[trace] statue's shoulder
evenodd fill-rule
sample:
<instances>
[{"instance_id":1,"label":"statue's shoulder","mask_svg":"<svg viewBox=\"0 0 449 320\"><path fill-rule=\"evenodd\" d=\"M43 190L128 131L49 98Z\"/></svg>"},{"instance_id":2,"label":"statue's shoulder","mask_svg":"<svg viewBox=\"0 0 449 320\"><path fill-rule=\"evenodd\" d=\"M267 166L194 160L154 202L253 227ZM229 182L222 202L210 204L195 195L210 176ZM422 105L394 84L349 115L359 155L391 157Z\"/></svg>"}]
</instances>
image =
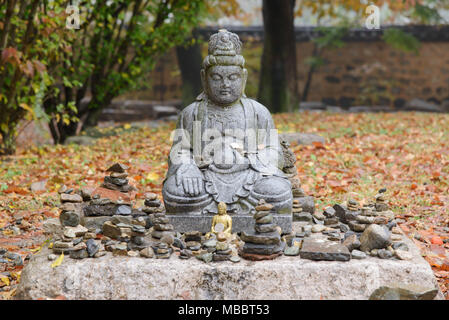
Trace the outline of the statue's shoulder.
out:
<instances>
[{"instance_id":1,"label":"statue's shoulder","mask_svg":"<svg viewBox=\"0 0 449 320\"><path fill-rule=\"evenodd\" d=\"M193 121L194 116L196 112L197 108L199 104L199 101L194 101L183 109L182 110L180 113L180 118L186 119L184 120L186 121Z\"/></svg>"},{"instance_id":2,"label":"statue's shoulder","mask_svg":"<svg viewBox=\"0 0 449 320\"><path fill-rule=\"evenodd\" d=\"M184 108L181 112L184 115L192 115L195 111L199 103L196 101L193 102Z\"/></svg>"},{"instance_id":3,"label":"statue's shoulder","mask_svg":"<svg viewBox=\"0 0 449 320\"><path fill-rule=\"evenodd\" d=\"M269 110L263 105L257 101L253 99L246 97L241 98L243 99L244 103L250 103L253 107L256 113L260 115L262 115L266 117L271 117L271 114Z\"/></svg>"},{"instance_id":4,"label":"statue's shoulder","mask_svg":"<svg viewBox=\"0 0 449 320\"><path fill-rule=\"evenodd\" d=\"M201 93L201 94L197 96L195 100L181 111L181 115L185 117L193 117L197 111L198 108L201 102L206 99L206 96L204 92Z\"/></svg>"}]
</instances>

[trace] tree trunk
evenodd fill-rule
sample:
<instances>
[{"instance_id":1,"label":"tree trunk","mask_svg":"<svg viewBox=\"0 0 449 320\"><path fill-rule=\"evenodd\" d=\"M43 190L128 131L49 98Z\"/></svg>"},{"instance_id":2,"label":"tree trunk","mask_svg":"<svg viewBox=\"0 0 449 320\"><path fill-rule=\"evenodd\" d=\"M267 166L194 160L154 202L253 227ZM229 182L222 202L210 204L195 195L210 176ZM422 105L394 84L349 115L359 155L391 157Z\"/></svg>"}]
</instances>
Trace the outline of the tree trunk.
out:
<instances>
[{"instance_id":1,"label":"tree trunk","mask_svg":"<svg viewBox=\"0 0 449 320\"><path fill-rule=\"evenodd\" d=\"M9 128L13 131L8 132L4 132L0 130L0 136L2 137L2 141L0 145L0 155L10 155L14 154L16 147L16 139L14 129L16 128L14 127Z\"/></svg>"},{"instance_id":2,"label":"tree trunk","mask_svg":"<svg viewBox=\"0 0 449 320\"><path fill-rule=\"evenodd\" d=\"M182 103L183 107L187 106L194 101L194 100L202 90L202 86L201 82L200 73L202 62L201 49L199 43L194 43L196 44L187 47L181 46L177 46L176 49L178 64L181 71L182 85Z\"/></svg>"},{"instance_id":3,"label":"tree trunk","mask_svg":"<svg viewBox=\"0 0 449 320\"><path fill-rule=\"evenodd\" d=\"M310 85L311 87L312 80L316 67L315 65L311 65L309 69L304 87L301 98L301 102L303 102L307 101L308 96L310 89ZM315 58L320 56L319 52L318 47L315 43L314 46L312 56L313 57Z\"/></svg>"},{"instance_id":4,"label":"tree trunk","mask_svg":"<svg viewBox=\"0 0 449 320\"><path fill-rule=\"evenodd\" d=\"M294 30L294 0L263 0L264 40L264 48L262 57L258 99L264 105L272 112L291 112L296 109L299 98L297 83L296 46Z\"/></svg>"}]
</instances>

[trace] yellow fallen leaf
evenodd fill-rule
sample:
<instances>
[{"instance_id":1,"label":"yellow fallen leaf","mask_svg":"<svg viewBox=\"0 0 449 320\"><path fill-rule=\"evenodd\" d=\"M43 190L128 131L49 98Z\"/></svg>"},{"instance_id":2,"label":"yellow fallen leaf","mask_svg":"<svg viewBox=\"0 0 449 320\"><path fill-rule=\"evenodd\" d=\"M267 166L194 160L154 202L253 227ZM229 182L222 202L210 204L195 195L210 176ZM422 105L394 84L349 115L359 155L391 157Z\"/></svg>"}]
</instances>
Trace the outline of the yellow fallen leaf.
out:
<instances>
[{"instance_id":1,"label":"yellow fallen leaf","mask_svg":"<svg viewBox=\"0 0 449 320\"><path fill-rule=\"evenodd\" d=\"M2 231L3 235L7 236L15 234L14 233L14 231L12 230L4 230Z\"/></svg>"},{"instance_id":2,"label":"yellow fallen leaf","mask_svg":"<svg viewBox=\"0 0 449 320\"><path fill-rule=\"evenodd\" d=\"M53 242L49 244L48 248L51 249L53 248Z\"/></svg>"},{"instance_id":3,"label":"yellow fallen leaf","mask_svg":"<svg viewBox=\"0 0 449 320\"><path fill-rule=\"evenodd\" d=\"M10 272L11 277L15 280L20 281L21 272Z\"/></svg>"},{"instance_id":4,"label":"yellow fallen leaf","mask_svg":"<svg viewBox=\"0 0 449 320\"><path fill-rule=\"evenodd\" d=\"M151 180L152 181L157 180L159 179L159 175L156 173L153 172L149 173L146 177L147 180Z\"/></svg>"},{"instance_id":5,"label":"yellow fallen leaf","mask_svg":"<svg viewBox=\"0 0 449 320\"><path fill-rule=\"evenodd\" d=\"M61 255L52 263L51 267L54 268L61 265L62 261L63 261L64 255L62 252Z\"/></svg>"},{"instance_id":6,"label":"yellow fallen leaf","mask_svg":"<svg viewBox=\"0 0 449 320\"><path fill-rule=\"evenodd\" d=\"M127 130L129 130L131 128L131 124L127 123L124 125L124 129Z\"/></svg>"},{"instance_id":7,"label":"yellow fallen leaf","mask_svg":"<svg viewBox=\"0 0 449 320\"><path fill-rule=\"evenodd\" d=\"M9 286L10 282L9 278L5 276L3 277L1 277L0 280L7 286Z\"/></svg>"}]
</instances>

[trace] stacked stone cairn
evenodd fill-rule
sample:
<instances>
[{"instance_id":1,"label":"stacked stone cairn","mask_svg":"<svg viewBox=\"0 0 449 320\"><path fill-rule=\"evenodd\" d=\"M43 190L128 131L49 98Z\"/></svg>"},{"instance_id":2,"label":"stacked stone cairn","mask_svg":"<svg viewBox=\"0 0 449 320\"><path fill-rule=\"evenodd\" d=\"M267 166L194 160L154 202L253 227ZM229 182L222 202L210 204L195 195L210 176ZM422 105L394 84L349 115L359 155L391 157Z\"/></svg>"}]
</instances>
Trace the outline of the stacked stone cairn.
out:
<instances>
[{"instance_id":1,"label":"stacked stone cairn","mask_svg":"<svg viewBox=\"0 0 449 320\"><path fill-rule=\"evenodd\" d=\"M133 257L139 256L147 258L168 259L174 251L171 246L177 239L175 239L175 232L164 212L161 203L157 198L157 195L153 193L146 193L144 202L145 206L140 212L144 212L145 216L118 216L120 215L113 216L111 220L103 223L103 233L109 240L105 243L106 250L110 251L115 255L125 255Z\"/></svg>"},{"instance_id":2,"label":"stacked stone cairn","mask_svg":"<svg viewBox=\"0 0 449 320\"><path fill-rule=\"evenodd\" d=\"M201 232L197 231L188 231L190 232L185 232L183 236L182 235L182 239L185 244L185 249L181 250L180 256L182 259L186 259L193 256L199 257L206 253L208 253L207 250L203 250L202 247L202 243L205 239ZM212 258L212 256L209 257Z\"/></svg>"},{"instance_id":3,"label":"stacked stone cairn","mask_svg":"<svg viewBox=\"0 0 449 320\"><path fill-rule=\"evenodd\" d=\"M292 212L294 221L303 221L312 220L312 215L314 212L314 198L310 196L307 196L301 186L301 182L297 174L296 160L296 156L290 148L290 143L284 140L281 141L281 146L283 150L284 164L283 171L291 183L292 187L293 199L293 207Z\"/></svg>"},{"instance_id":4,"label":"stacked stone cairn","mask_svg":"<svg viewBox=\"0 0 449 320\"><path fill-rule=\"evenodd\" d=\"M49 261L56 259L58 254L63 254L68 255L72 258L77 259L92 257L96 258L102 256L106 253L103 247L97 237L95 230L90 230L81 225L83 214L83 209L85 206L81 192L75 193L73 189L62 186L59 191L61 204L60 208L61 212L59 218L59 225L55 228L53 236L54 241L51 246L53 253L48 256Z\"/></svg>"},{"instance_id":5,"label":"stacked stone cairn","mask_svg":"<svg viewBox=\"0 0 449 320\"><path fill-rule=\"evenodd\" d=\"M157 259L166 259L170 258L171 254L172 254L173 250L168 244L164 242L161 242L157 244L155 250L155 255Z\"/></svg>"},{"instance_id":6,"label":"stacked stone cairn","mask_svg":"<svg viewBox=\"0 0 449 320\"><path fill-rule=\"evenodd\" d=\"M164 235L170 236L174 236L175 234L174 228L172 224L171 225L168 216L167 218L164 212L158 212L153 214L152 214L150 219L153 226L153 229L151 233L152 237L157 239L161 239Z\"/></svg>"},{"instance_id":7,"label":"stacked stone cairn","mask_svg":"<svg viewBox=\"0 0 449 320\"><path fill-rule=\"evenodd\" d=\"M76 193L73 193L74 189L68 189L64 184L59 190L61 205L60 207L61 211L60 216L60 221L62 226L66 226L75 227L81 223L81 218L83 215L83 210L84 206L83 199L81 195Z\"/></svg>"},{"instance_id":8,"label":"stacked stone cairn","mask_svg":"<svg viewBox=\"0 0 449 320\"><path fill-rule=\"evenodd\" d=\"M161 213L165 212L165 209L163 205L155 193L146 193L145 196L145 200L144 205L145 205L142 209L142 211L150 215L157 213Z\"/></svg>"},{"instance_id":9,"label":"stacked stone cairn","mask_svg":"<svg viewBox=\"0 0 449 320\"><path fill-rule=\"evenodd\" d=\"M48 255L48 259L52 260L56 259L58 254L64 254L69 256L74 259L82 259L90 257L97 258L105 255L106 251L100 241L96 239L96 234L89 232L87 228L83 227L82 224L74 227L66 226L63 230L63 234L54 241L52 247L53 254Z\"/></svg>"},{"instance_id":10,"label":"stacked stone cairn","mask_svg":"<svg viewBox=\"0 0 449 320\"><path fill-rule=\"evenodd\" d=\"M112 217L112 219L103 224L103 232L105 248L107 251L111 251L115 255L138 256L141 251L149 247L151 243L146 237L148 233L147 229L145 228L146 222L143 217L138 217L134 218L131 216L123 216L117 215Z\"/></svg>"},{"instance_id":11,"label":"stacked stone cairn","mask_svg":"<svg viewBox=\"0 0 449 320\"><path fill-rule=\"evenodd\" d=\"M215 248L215 250L213 253L213 261L226 261L230 260L232 254L232 250L228 242L228 240L224 234L225 233L218 233L217 236L217 240Z\"/></svg>"},{"instance_id":12,"label":"stacked stone cairn","mask_svg":"<svg viewBox=\"0 0 449 320\"><path fill-rule=\"evenodd\" d=\"M105 177L102 186L107 189L114 190L122 192L128 192L136 190L132 185L129 184L128 175L126 170L130 169L127 166L119 163L116 163L110 167L107 171L112 173Z\"/></svg>"},{"instance_id":13,"label":"stacked stone cairn","mask_svg":"<svg viewBox=\"0 0 449 320\"><path fill-rule=\"evenodd\" d=\"M267 203L262 199L256 207L256 213L254 214L255 224L255 232L241 232L240 239L245 242L243 247L238 254L245 259L252 260L266 260L273 259L282 254L282 247L280 235L277 226L273 224L272 205Z\"/></svg>"},{"instance_id":14,"label":"stacked stone cairn","mask_svg":"<svg viewBox=\"0 0 449 320\"><path fill-rule=\"evenodd\" d=\"M113 216L127 216L131 217L142 216L146 216L147 214L132 208L132 191L137 189L128 183L127 175L126 171L128 167L120 163L116 163L106 170L112 173L104 178L104 182L101 187L91 191L90 193L85 189L81 190L85 204L83 211L83 216L80 223L89 228L97 228L100 233L105 222L110 221Z\"/></svg>"},{"instance_id":15,"label":"stacked stone cairn","mask_svg":"<svg viewBox=\"0 0 449 320\"><path fill-rule=\"evenodd\" d=\"M236 234L232 234L229 238L224 232L219 232L216 234L210 234L208 239L205 239L205 237L201 237L202 249L196 252L192 252L187 249L182 251L189 251L187 254L194 255L198 259L204 262L208 263L214 261L214 262L229 261L236 263L240 262L240 257L238 256L237 247L242 243ZM181 254L180 258L187 259L187 256L183 258Z\"/></svg>"}]
</instances>

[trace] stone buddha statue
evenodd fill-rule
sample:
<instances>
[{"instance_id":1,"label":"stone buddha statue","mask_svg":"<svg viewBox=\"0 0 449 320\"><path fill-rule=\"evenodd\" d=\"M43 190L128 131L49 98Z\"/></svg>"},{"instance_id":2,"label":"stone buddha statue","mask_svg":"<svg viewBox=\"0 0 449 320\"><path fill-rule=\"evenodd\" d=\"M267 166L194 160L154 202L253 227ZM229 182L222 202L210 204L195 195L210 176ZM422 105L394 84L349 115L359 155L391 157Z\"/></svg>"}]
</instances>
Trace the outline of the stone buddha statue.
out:
<instances>
[{"instance_id":1,"label":"stone buddha statue","mask_svg":"<svg viewBox=\"0 0 449 320\"><path fill-rule=\"evenodd\" d=\"M169 165L162 192L166 209L168 214L191 214L195 215L214 214L218 212L217 204L224 201L230 214L251 214L255 212L255 207L260 199L264 199L273 206L278 213L291 213L292 201L291 184L282 171L283 163L283 155L273 120L268 109L256 101L246 97L244 91L247 78L247 71L244 67L245 60L241 54L241 44L238 35L223 29L209 38L208 56L204 59L201 74L203 91L192 104L183 109L179 116L169 157Z\"/></svg>"},{"instance_id":2,"label":"stone buddha statue","mask_svg":"<svg viewBox=\"0 0 449 320\"><path fill-rule=\"evenodd\" d=\"M219 202L217 208L218 206L218 214L213 217L212 222L211 230L210 232L216 235L217 233L222 232L228 237L231 236L232 230L232 219L227 213L227 207L225 203L223 202Z\"/></svg>"}]
</instances>

